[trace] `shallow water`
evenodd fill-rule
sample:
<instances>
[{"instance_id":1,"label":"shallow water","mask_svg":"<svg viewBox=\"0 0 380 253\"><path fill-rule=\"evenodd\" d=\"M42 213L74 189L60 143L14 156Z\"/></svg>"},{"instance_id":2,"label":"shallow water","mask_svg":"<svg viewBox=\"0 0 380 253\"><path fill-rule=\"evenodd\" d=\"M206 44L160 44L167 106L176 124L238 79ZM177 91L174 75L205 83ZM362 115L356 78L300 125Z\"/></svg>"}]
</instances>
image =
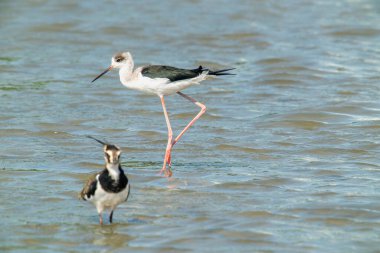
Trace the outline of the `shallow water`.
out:
<instances>
[{"instance_id":1,"label":"shallow water","mask_svg":"<svg viewBox=\"0 0 380 253\"><path fill-rule=\"evenodd\" d=\"M0 208L1 214L0 251L5 252L231 252L378 252L380 240L379 168L380 132L379 74L380 58L380 5L376 0L314 1L299 0L275 1L201 1L107 1L104 5L88 1L52 1L34 0L21 3L14 1L0 1L0 47L0 141ZM207 81L184 92L207 104L208 111L176 146L173 152L174 177L168 180L157 175L162 163L166 141L166 125L158 98L126 89L120 85L116 71L90 85L90 81L107 66L113 53L125 50L131 51L137 64L165 64L191 68L200 64L214 68L236 67L236 76ZM75 199L86 177L103 166L102 149L85 135L93 135L119 145L123 148L123 163L132 183L131 199L116 210L113 225L99 226L95 208L89 204ZM171 96L166 99L173 127L178 132L199 110L179 96Z\"/></svg>"}]
</instances>

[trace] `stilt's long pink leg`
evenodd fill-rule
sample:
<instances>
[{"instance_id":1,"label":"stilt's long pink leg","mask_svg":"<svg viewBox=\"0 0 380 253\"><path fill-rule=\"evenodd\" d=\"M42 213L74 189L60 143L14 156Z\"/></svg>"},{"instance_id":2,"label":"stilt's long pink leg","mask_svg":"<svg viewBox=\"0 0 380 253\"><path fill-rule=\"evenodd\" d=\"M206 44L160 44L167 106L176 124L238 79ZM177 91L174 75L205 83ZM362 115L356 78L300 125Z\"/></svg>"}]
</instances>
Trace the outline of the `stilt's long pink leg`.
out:
<instances>
[{"instance_id":1,"label":"stilt's long pink leg","mask_svg":"<svg viewBox=\"0 0 380 253\"><path fill-rule=\"evenodd\" d=\"M164 113L167 126L168 130L168 141L166 149L165 156L162 169L161 169L160 173L165 173L166 176L170 177L172 174L172 172L170 168L170 162L169 163L169 169L166 168L166 167L168 160L170 161L171 151L172 147L172 139L173 135L171 126L168 114L166 108L164 98L162 95L160 97Z\"/></svg>"},{"instance_id":2,"label":"stilt's long pink leg","mask_svg":"<svg viewBox=\"0 0 380 253\"><path fill-rule=\"evenodd\" d=\"M168 114L166 108L164 98L163 96L160 96L161 101L166 121L168 129L168 140L163 166L160 172L161 173L165 173L165 175L169 177L173 174L170 168L171 166L171 152L172 148L179 140L188 129L204 114L206 110L206 106L189 96L184 94L181 92L176 92L180 95L193 103L201 108L200 112L195 116L181 132L173 141L173 137L172 130ZM167 164L169 167L169 169L167 169Z\"/></svg>"},{"instance_id":3,"label":"stilt's long pink leg","mask_svg":"<svg viewBox=\"0 0 380 253\"><path fill-rule=\"evenodd\" d=\"M197 101L191 97L182 93L183 92L178 92L176 93L187 99L193 103L201 108L200 112L196 115L182 131L175 139L172 143L172 146L174 146L188 129L204 114L206 110L206 106L201 103Z\"/></svg>"},{"instance_id":4,"label":"stilt's long pink leg","mask_svg":"<svg viewBox=\"0 0 380 253\"><path fill-rule=\"evenodd\" d=\"M176 144L183 135L199 118L204 114L206 110L206 106L201 103L197 101L191 97L182 93L183 92L177 92L178 94L187 99L193 103L201 108L200 112L194 117L182 131L171 143L171 145L169 155L167 158L167 162L171 167L171 151L172 147Z\"/></svg>"}]
</instances>

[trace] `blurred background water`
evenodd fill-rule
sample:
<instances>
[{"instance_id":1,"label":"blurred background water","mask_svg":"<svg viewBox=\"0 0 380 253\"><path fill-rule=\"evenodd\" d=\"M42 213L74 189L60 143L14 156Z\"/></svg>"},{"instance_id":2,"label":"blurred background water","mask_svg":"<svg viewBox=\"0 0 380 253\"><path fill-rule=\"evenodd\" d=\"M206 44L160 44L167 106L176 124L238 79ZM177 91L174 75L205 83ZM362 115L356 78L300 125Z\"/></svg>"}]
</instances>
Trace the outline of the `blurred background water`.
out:
<instances>
[{"instance_id":1,"label":"blurred background water","mask_svg":"<svg viewBox=\"0 0 380 253\"><path fill-rule=\"evenodd\" d=\"M380 2L375 0L309 1L304 0L268 1L257 0L115 1L49 1L45 0L13 1L2 0L0 4L0 107L0 224L0 252L195 252L379 252L380 234L379 154L380 146L380 90ZM206 104L208 111L183 138L173 151L173 178L168 180L157 175L162 163L166 141L166 126L158 97L146 95L121 87L116 70L90 86L90 81L109 64L111 56L117 51L131 51L137 64L163 64L192 68L201 64L210 68L236 67L236 76L207 81L184 92ZM84 135L93 135L123 147L123 165L132 183L131 196L128 203L119 207L115 213L113 225L99 226L95 209L92 205L75 199L86 177L103 167L102 148ZM179 96L169 96L166 101L176 134L199 110Z\"/></svg>"}]
</instances>

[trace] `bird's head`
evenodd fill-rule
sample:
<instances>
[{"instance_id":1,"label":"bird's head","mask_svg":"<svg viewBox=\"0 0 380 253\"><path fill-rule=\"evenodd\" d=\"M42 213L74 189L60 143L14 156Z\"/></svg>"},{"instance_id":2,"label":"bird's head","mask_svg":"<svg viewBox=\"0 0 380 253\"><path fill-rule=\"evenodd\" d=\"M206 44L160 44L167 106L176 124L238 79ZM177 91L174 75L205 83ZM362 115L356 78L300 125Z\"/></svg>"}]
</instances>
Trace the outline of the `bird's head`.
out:
<instances>
[{"instance_id":1,"label":"bird's head","mask_svg":"<svg viewBox=\"0 0 380 253\"><path fill-rule=\"evenodd\" d=\"M115 54L111 59L111 65L104 71L95 78L92 82L96 81L98 79L112 69L116 68L117 69L123 68L124 67L128 67L132 69L133 69L133 60L131 54L128 52L122 52Z\"/></svg>"},{"instance_id":2,"label":"bird's head","mask_svg":"<svg viewBox=\"0 0 380 253\"><path fill-rule=\"evenodd\" d=\"M109 164L116 165L120 163L120 160L121 152L120 148L116 146L111 144L106 144L108 145L104 145L104 152L105 156L104 157L107 164Z\"/></svg>"},{"instance_id":3,"label":"bird's head","mask_svg":"<svg viewBox=\"0 0 380 253\"><path fill-rule=\"evenodd\" d=\"M122 52L114 55L111 60L111 64L112 68L121 68L126 65L128 65L132 58L131 54L128 52Z\"/></svg>"},{"instance_id":4,"label":"bird's head","mask_svg":"<svg viewBox=\"0 0 380 253\"><path fill-rule=\"evenodd\" d=\"M104 157L106 163L109 164L114 165L118 165L120 162L121 150L118 146L111 144L109 144L105 142L95 138L91 136L86 136L98 142L103 145Z\"/></svg>"}]
</instances>

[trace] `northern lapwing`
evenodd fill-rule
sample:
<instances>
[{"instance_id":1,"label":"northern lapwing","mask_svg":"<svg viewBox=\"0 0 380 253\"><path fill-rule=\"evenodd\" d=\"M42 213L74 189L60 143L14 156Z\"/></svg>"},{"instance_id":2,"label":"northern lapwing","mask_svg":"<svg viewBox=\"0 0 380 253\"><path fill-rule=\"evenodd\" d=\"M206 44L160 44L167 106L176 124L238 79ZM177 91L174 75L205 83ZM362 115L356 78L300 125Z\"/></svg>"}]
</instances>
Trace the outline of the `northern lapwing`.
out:
<instances>
[{"instance_id":1,"label":"northern lapwing","mask_svg":"<svg viewBox=\"0 0 380 253\"><path fill-rule=\"evenodd\" d=\"M99 217L99 223L103 224L102 214L104 210L110 210L109 218L109 222L112 223L114 211L118 205L128 200L130 189L129 181L120 164L120 158L121 152L120 148L115 145L109 144L90 136L86 136L95 140L103 145L104 157L106 163L105 167L102 171L90 176L80 193L80 198L92 202L96 207Z\"/></svg>"}]
</instances>

